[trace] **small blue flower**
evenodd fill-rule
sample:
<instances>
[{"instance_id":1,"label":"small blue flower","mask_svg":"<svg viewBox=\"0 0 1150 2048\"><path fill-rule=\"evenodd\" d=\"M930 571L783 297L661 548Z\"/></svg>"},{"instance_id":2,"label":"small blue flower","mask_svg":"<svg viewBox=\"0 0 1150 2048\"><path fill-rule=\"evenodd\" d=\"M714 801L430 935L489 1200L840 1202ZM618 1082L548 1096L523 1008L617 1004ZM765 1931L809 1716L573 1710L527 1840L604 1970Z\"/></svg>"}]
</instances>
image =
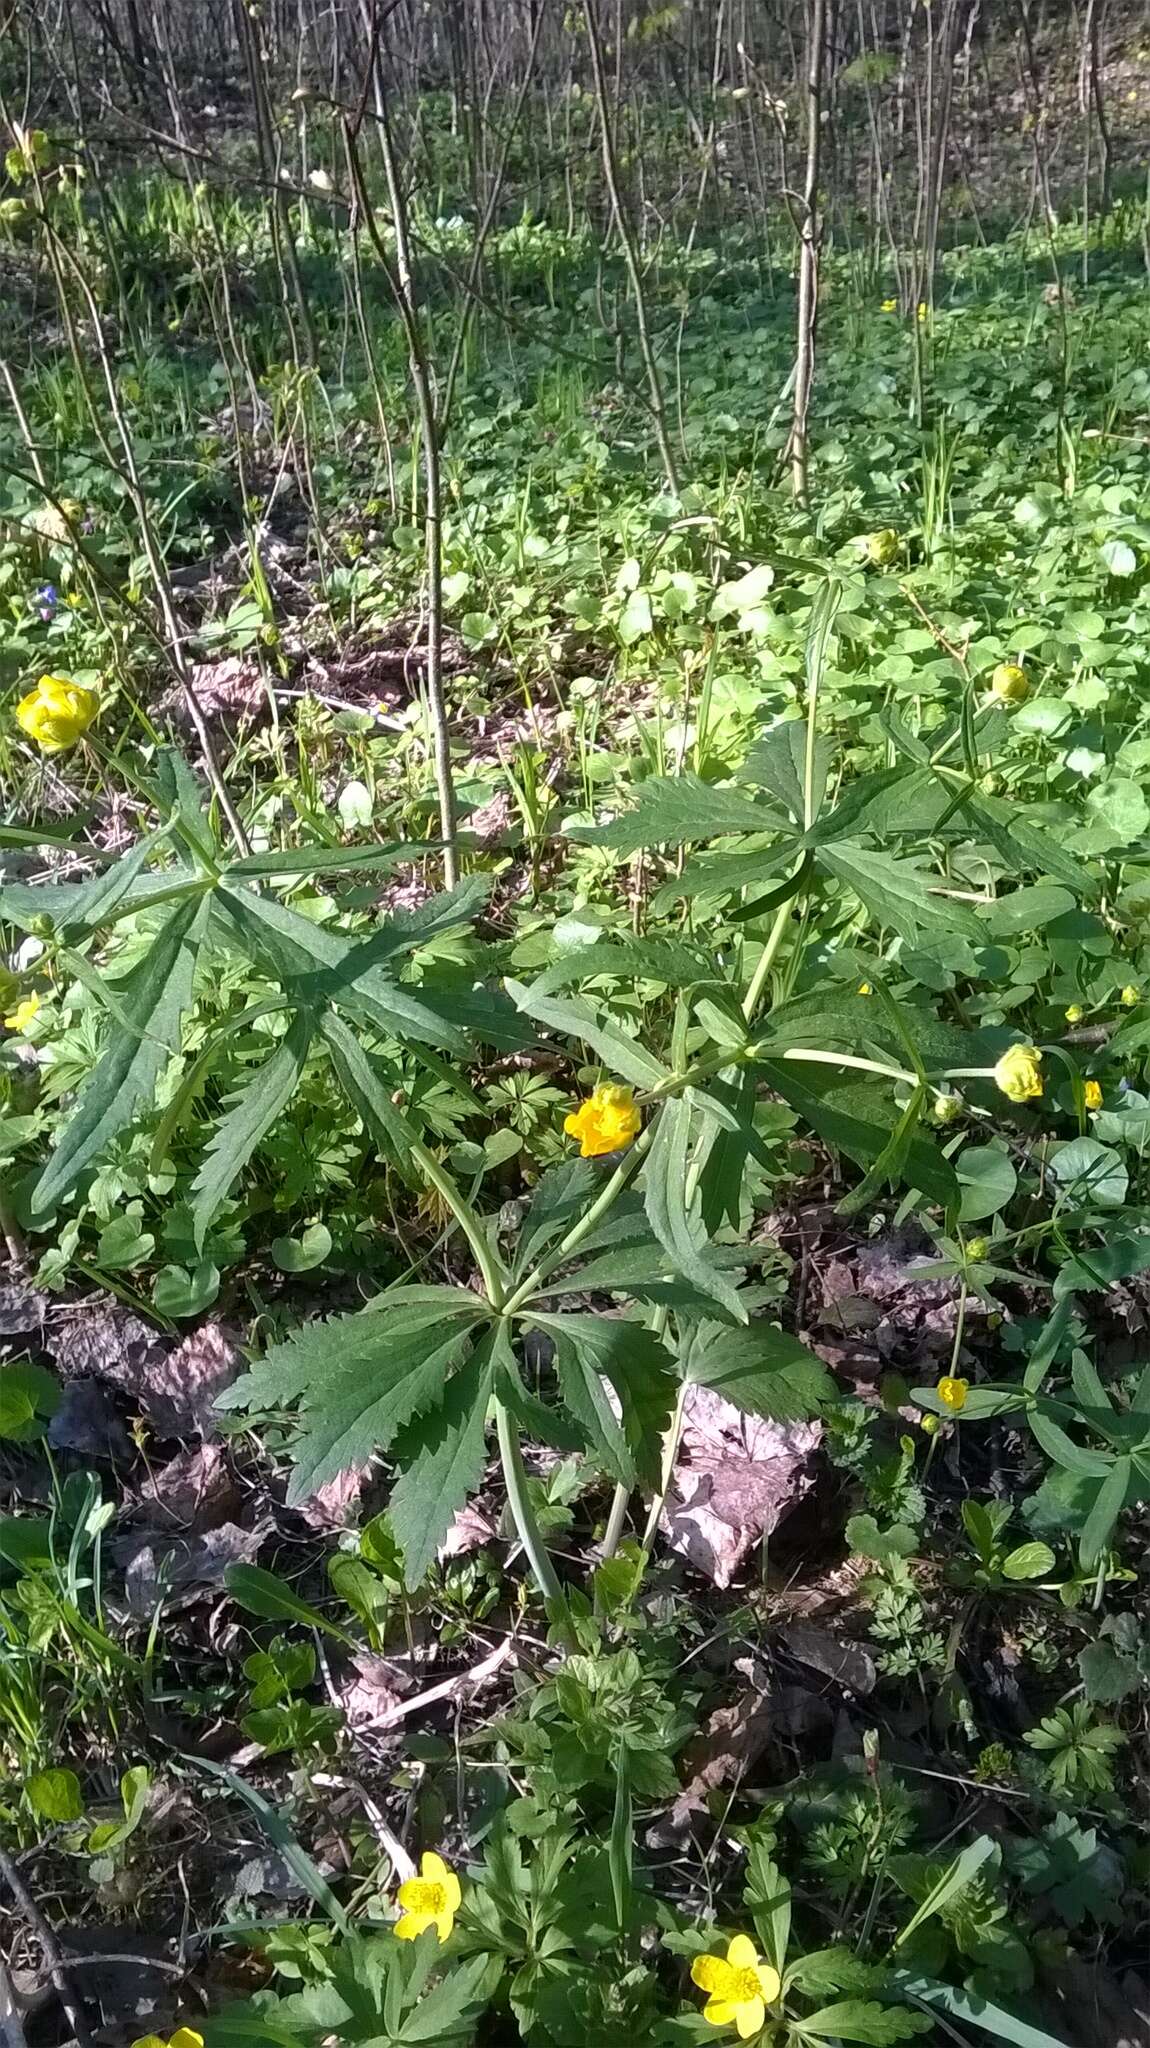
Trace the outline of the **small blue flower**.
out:
<instances>
[{"instance_id":1,"label":"small blue flower","mask_svg":"<svg viewBox=\"0 0 1150 2048\"><path fill-rule=\"evenodd\" d=\"M42 622L49 623L54 618L59 602L57 589L52 583L45 583L38 587L34 594L34 603Z\"/></svg>"}]
</instances>

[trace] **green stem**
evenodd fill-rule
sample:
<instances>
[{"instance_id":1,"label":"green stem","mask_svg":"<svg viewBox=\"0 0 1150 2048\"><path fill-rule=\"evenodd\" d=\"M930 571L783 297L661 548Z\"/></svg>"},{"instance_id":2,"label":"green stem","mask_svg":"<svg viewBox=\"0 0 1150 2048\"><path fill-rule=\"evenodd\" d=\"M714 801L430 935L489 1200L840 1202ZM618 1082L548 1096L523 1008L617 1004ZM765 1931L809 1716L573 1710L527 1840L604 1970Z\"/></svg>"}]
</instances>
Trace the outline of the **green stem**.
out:
<instances>
[{"instance_id":1,"label":"green stem","mask_svg":"<svg viewBox=\"0 0 1150 2048\"><path fill-rule=\"evenodd\" d=\"M744 1019L750 1024L756 1014L765 986L773 968L791 917L794 899L788 898L779 908L762 953L750 980L742 1006Z\"/></svg>"},{"instance_id":2,"label":"green stem","mask_svg":"<svg viewBox=\"0 0 1150 2048\"><path fill-rule=\"evenodd\" d=\"M877 1074L916 1087L920 1084L917 1076L906 1070L856 1056L801 1048L792 1048L782 1052L781 1057L786 1060L820 1063L841 1067L847 1067Z\"/></svg>"},{"instance_id":3,"label":"green stem","mask_svg":"<svg viewBox=\"0 0 1150 2048\"><path fill-rule=\"evenodd\" d=\"M562 1587L544 1545L530 1501L527 1476L524 1466L517 1432L513 1420L503 1402L496 1399L493 1404L500 1455L510 1511L518 1536L545 1601L563 1604Z\"/></svg>"},{"instance_id":4,"label":"green stem","mask_svg":"<svg viewBox=\"0 0 1150 2048\"><path fill-rule=\"evenodd\" d=\"M502 1313L509 1317L537 1292L548 1275L573 1255L633 1179L653 1139L655 1124L651 1123L639 1134L626 1156L590 1207L556 1247L542 1257L537 1265L512 1293L503 1305Z\"/></svg>"},{"instance_id":5,"label":"green stem","mask_svg":"<svg viewBox=\"0 0 1150 2048\"><path fill-rule=\"evenodd\" d=\"M504 1302L504 1280L477 1216L451 1177L423 1144L415 1140L411 1145L411 1154L422 1172L450 1209L462 1229L475 1256L491 1306L497 1311L502 1310Z\"/></svg>"}]
</instances>

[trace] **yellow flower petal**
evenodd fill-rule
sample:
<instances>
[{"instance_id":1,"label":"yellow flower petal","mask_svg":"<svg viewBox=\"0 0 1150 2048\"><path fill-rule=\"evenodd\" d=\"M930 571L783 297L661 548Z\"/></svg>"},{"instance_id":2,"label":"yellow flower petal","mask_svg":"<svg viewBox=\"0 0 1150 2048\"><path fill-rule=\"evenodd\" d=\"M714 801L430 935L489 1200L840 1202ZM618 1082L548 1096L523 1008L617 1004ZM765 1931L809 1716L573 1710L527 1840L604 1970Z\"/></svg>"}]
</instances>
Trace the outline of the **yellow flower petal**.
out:
<instances>
[{"instance_id":1,"label":"yellow flower petal","mask_svg":"<svg viewBox=\"0 0 1150 2048\"><path fill-rule=\"evenodd\" d=\"M727 1956L728 1963L736 1969L756 1968L758 1960L758 1952L752 1940L746 1934L737 1934L731 1940L728 1947Z\"/></svg>"},{"instance_id":2,"label":"yellow flower petal","mask_svg":"<svg viewBox=\"0 0 1150 2048\"><path fill-rule=\"evenodd\" d=\"M395 1924L394 1932L399 1939L414 1940L434 1923L435 1915L423 1912L410 1912L404 1914Z\"/></svg>"},{"instance_id":3,"label":"yellow flower petal","mask_svg":"<svg viewBox=\"0 0 1150 2048\"><path fill-rule=\"evenodd\" d=\"M448 1867L441 1856L434 1852L424 1852L421 1858L421 1872L424 1879L442 1886L449 1874Z\"/></svg>"},{"instance_id":4,"label":"yellow flower petal","mask_svg":"<svg viewBox=\"0 0 1150 2048\"><path fill-rule=\"evenodd\" d=\"M167 2048L204 2048L204 2038L200 2033L191 2028L179 2027L171 2037Z\"/></svg>"},{"instance_id":5,"label":"yellow flower petal","mask_svg":"<svg viewBox=\"0 0 1150 2048\"><path fill-rule=\"evenodd\" d=\"M740 2004L735 2015L735 2026L740 2039L747 2040L758 2034L764 2026L766 2014L764 2001L760 1996Z\"/></svg>"},{"instance_id":6,"label":"yellow flower petal","mask_svg":"<svg viewBox=\"0 0 1150 2048\"><path fill-rule=\"evenodd\" d=\"M718 1955L704 1954L694 1958L691 1967L692 1981L701 1989L718 1996L725 1995L731 1979L730 1965Z\"/></svg>"},{"instance_id":7,"label":"yellow flower petal","mask_svg":"<svg viewBox=\"0 0 1150 2048\"><path fill-rule=\"evenodd\" d=\"M37 995L31 994L16 1005L15 1009L2 1020L7 1029L24 1034L42 1007L40 999Z\"/></svg>"},{"instance_id":8,"label":"yellow flower petal","mask_svg":"<svg viewBox=\"0 0 1150 2048\"><path fill-rule=\"evenodd\" d=\"M1101 1086L1096 1080L1091 1079L1084 1082L1084 1099L1086 1110L1097 1111L1102 1107L1103 1093Z\"/></svg>"},{"instance_id":9,"label":"yellow flower petal","mask_svg":"<svg viewBox=\"0 0 1150 2048\"><path fill-rule=\"evenodd\" d=\"M777 1970L768 1963L759 1963L757 1971L763 1996L767 2004L772 2004L781 1996L782 1980Z\"/></svg>"},{"instance_id":10,"label":"yellow flower petal","mask_svg":"<svg viewBox=\"0 0 1150 2048\"><path fill-rule=\"evenodd\" d=\"M734 2020L739 2009L736 2002L728 1998L711 1998L704 2008L703 2017L713 2025L730 2025Z\"/></svg>"},{"instance_id":11,"label":"yellow flower petal","mask_svg":"<svg viewBox=\"0 0 1150 2048\"><path fill-rule=\"evenodd\" d=\"M952 1376L944 1376L938 1383L937 1391L939 1400L953 1413L958 1414L966 1405L969 1389L969 1382L964 1378Z\"/></svg>"}]
</instances>

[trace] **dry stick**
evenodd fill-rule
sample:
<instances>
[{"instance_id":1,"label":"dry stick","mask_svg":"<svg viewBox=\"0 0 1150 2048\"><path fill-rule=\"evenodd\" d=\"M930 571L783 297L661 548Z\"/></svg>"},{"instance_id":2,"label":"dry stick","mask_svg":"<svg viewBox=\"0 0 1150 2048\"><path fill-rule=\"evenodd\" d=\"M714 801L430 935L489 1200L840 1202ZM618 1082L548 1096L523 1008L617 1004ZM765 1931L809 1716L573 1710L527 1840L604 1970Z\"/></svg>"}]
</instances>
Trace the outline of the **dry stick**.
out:
<instances>
[{"instance_id":1,"label":"dry stick","mask_svg":"<svg viewBox=\"0 0 1150 2048\"><path fill-rule=\"evenodd\" d=\"M343 133L349 173L359 213L393 293L407 340L409 368L420 423L425 489L424 517L427 597L426 678L446 884L451 889L458 879L456 802L451 764L449 731L443 684L442 541L441 480L436 412L410 257L405 198L400 184L382 84L377 67L375 89L381 114L379 132L396 241L396 261L394 266L380 234L365 185L363 169L351 123L344 116ZM378 50L374 47L368 59L378 67Z\"/></svg>"},{"instance_id":2,"label":"dry stick","mask_svg":"<svg viewBox=\"0 0 1150 2048\"><path fill-rule=\"evenodd\" d=\"M80 2004L65 1967L61 1951L53 1933L29 1893L15 1864L5 1851L0 1848L0 1875L10 1891L20 1912L39 1941L46 1966L79 2048L92 2048L91 2037Z\"/></svg>"},{"instance_id":3,"label":"dry stick","mask_svg":"<svg viewBox=\"0 0 1150 2048\"><path fill-rule=\"evenodd\" d=\"M603 168L632 294L638 343L648 385L648 399L668 490L677 497L680 488L677 462L671 446L661 380L648 328L643 281L634 237L622 201L611 109L609 101L602 46L593 0L582 0L598 108Z\"/></svg>"},{"instance_id":4,"label":"dry stick","mask_svg":"<svg viewBox=\"0 0 1150 2048\"><path fill-rule=\"evenodd\" d=\"M820 226L818 211L818 186L821 128L821 96L825 31L825 0L807 0L807 56L806 75L807 151L803 192L794 395L789 452L794 496L804 502L808 494L808 419L814 371L815 329L817 315Z\"/></svg>"}]
</instances>

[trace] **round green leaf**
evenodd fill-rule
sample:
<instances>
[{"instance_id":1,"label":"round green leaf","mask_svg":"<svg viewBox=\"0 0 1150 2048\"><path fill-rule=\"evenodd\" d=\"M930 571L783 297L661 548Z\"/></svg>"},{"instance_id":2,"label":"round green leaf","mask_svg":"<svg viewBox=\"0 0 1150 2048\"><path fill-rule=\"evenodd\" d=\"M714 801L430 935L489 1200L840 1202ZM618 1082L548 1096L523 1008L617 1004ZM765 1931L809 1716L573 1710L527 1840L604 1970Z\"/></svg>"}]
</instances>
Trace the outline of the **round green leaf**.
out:
<instances>
[{"instance_id":1,"label":"round green leaf","mask_svg":"<svg viewBox=\"0 0 1150 2048\"><path fill-rule=\"evenodd\" d=\"M37 1816L50 1822L65 1823L76 1821L83 1816L84 1806L79 1779L72 1770L61 1768L53 1768L33 1775L26 1781L25 1792L28 1804Z\"/></svg>"},{"instance_id":2,"label":"round green leaf","mask_svg":"<svg viewBox=\"0 0 1150 2048\"><path fill-rule=\"evenodd\" d=\"M1008 1154L996 1145L966 1146L954 1163L961 1190L959 1220L964 1223L973 1223L994 1215L1012 1198L1017 1185L1017 1174Z\"/></svg>"},{"instance_id":3,"label":"round green leaf","mask_svg":"<svg viewBox=\"0 0 1150 2048\"><path fill-rule=\"evenodd\" d=\"M271 1248L272 1256L279 1269L286 1273L300 1273L310 1270L323 1262L331 1252L333 1239L329 1230L321 1221L306 1228L300 1238L278 1237L273 1240Z\"/></svg>"},{"instance_id":4,"label":"round green leaf","mask_svg":"<svg viewBox=\"0 0 1150 2048\"><path fill-rule=\"evenodd\" d=\"M220 1276L218 1268L209 1261L201 1261L191 1271L180 1265L167 1265L158 1273L153 1284L153 1303L160 1314L173 1318L191 1317L202 1312L215 1298L219 1290Z\"/></svg>"},{"instance_id":5,"label":"round green leaf","mask_svg":"<svg viewBox=\"0 0 1150 2048\"><path fill-rule=\"evenodd\" d=\"M1116 1208L1124 1204L1128 1190L1128 1171L1119 1153L1090 1137L1082 1137L1051 1147L1048 1166L1053 1177L1078 1207Z\"/></svg>"},{"instance_id":6,"label":"round green leaf","mask_svg":"<svg viewBox=\"0 0 1150 2048\"><path fill-rule=\"evenodd\" d=\"M1103 543L1098 550L1100 560L1110 575L1119 578L1124 578L1133 575L1137 567L1137 559L1134 552L1126 542L1115 539Z\"/></svg>"}]
</instances>

